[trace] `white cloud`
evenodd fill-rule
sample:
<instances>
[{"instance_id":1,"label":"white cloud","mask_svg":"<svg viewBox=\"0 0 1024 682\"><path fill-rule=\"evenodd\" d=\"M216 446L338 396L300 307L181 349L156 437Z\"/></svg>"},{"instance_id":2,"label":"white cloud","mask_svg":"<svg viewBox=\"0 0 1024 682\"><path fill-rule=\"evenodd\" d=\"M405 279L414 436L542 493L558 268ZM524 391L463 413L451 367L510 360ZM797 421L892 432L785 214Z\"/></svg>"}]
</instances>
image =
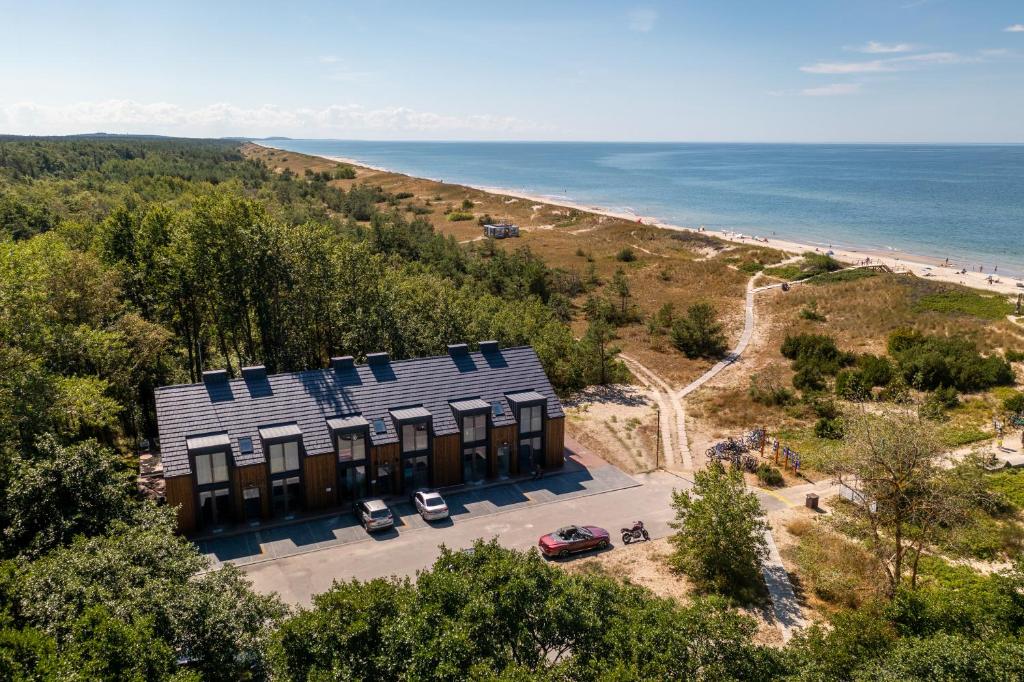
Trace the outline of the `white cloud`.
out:
<instances>
[{"instance_id":1,"label":"white cloud","mask_svg":"<svg viewBox=\"0 0 1024 682\"><path fill-rule=\"evenodd\" d=\"M658 17L657 11L649 8L637 8L630 11L628 15L628 23L630 30L640 32L650 32L654 27Z\"/></svg>"},{"instance_id":2,"label":"white cloud","mask_svg":"<svg viewBox=\"0 0 1024 682\"><path fill-rule=\"evenodd\" d=\"M836 96L856 94L861 91L861 84L857 83L834 83L825 86L803 89L800 94L804 96L820 97L827 96Z\"/></svg>"},{"instance_id":3,"label":"white cloud","mask_svg":"<svg viewBox=\"0 0 1024 682\"><path fill-rule=\"evenodd\" d=\"M912 44L906 43L902 43L888 44L875 41L870 41L864 45L847 47L846 50L872 54L881 54L904 53L913 51L915 48Z\"/></svg>"},{"instance_id":4,"label":"white cloud","mask_svg":"<svg viewBox=\"0 0 1024 682\"><path fill-rule=\"evenodd\" d=\"M810 65L799 67L802 72L817 74L854 74L890 72L907 70L926 65L949 64L961 63L970 60L955 53L949 52L934 52L923 54L855 62L820 62Z\"/></svg>"},{"instance_id":5,"label":"white cloud","mask_svg":"<svg viewBox=\"0 0 1024 682\"><path fill-rule=\"evenodd\" d=\"M195 108L188 108L167 102L145 103L128 100L107 100L54 106L28 102L0 106L0 132L21 134L66 134L90 132L146 133L193 136L256 136L285 135L303 137L357 136L361 134L400 137L404 134L413 136L447 138L466 136L491 138L538 132L545 128L514 117L485 114L461 116L421 111L405 107L368 109L356 104L337 104L318 109L308 108L285 108L269 105L253 108L244 108L225 103L217 103Z\"/></svg>"},{"instance_id":6,"label":"white cloud","mask_svg":"<svg viewBox=\"0 0 1024 682\"><path fill-rule=\"evenodd\" d=\"M1016 23L1006 27L1004 30L1005 32L1018 33L1024 33L1024 24L1020 23Z\"/></svg>"}]
</instances>

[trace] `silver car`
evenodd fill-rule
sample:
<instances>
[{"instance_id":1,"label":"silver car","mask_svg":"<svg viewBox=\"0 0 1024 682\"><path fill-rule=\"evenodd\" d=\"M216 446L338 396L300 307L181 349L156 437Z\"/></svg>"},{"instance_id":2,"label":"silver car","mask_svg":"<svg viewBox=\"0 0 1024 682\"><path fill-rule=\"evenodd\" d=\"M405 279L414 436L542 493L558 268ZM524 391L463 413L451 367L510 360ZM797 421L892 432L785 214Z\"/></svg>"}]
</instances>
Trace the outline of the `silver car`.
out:
<instances>
[{"instance_id":1,"label":"silver car","mask_svg":"<svg viewBox=\"0 0 1024 682\"><path fill-rule=\"evenodd\" d=\"M413 501L417 510L424 520L429 521L443 520L449 517L449 509L444 499L439 493L432 491L417 491L413 497Z\"/></svg>"},{"instance_id":2,"label":"silver car","mask_svg":"<svg viewBox=\"0 0 1024 682\"><path fill-rule=\"evenodd\" d=\"M394 519L392 513L385 503L380 499L370 499L356 502L354 510L359 521L368 532L390 528L394 526Z\"/></svg>"}]
</instances>

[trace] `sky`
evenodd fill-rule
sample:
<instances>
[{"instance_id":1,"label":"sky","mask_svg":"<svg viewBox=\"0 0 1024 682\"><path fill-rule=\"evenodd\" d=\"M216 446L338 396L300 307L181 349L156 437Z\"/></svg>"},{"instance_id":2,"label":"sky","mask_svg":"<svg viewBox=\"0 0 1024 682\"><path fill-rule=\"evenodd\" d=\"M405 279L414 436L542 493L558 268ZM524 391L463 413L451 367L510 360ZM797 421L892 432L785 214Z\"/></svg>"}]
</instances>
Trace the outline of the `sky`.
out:
<instances>
[{"instance_id":1,"label":"sky","mask_svg":"<svg viewBox=\"0 0 1024 682\"><path fill-rule=\"evenodd\" d=\"M850 0L619 2L561 0L504 2L418 1L338 2L115 2L71 3L0 0L0 134L143 133L203 137L236 136L400 140L497 140L1024 143L1024 3L1020 0Z\"/></svg>"}]
</instances>

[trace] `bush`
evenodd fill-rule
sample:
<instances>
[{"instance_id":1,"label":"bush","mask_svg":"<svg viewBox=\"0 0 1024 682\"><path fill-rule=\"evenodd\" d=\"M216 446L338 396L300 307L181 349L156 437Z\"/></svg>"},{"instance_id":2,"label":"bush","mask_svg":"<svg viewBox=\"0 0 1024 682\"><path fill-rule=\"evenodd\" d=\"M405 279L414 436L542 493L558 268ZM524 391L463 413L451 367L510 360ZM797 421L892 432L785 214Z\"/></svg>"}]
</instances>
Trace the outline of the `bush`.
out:
<instances>
[{"instance_id":1,"label":"bush","mask_svg":"<svg viewBox=\"0 0 1024 682\"><path fill-rule=\"evenodd\" d=\"M632 262L636 260L636 255L632 248L628 247L623 247L616 255L616 260L623 262Z\"/></svg>"},{"instance_id":2,"label":"bush","mask_svg":"<svg viewBox=\"0 0 1024 682\"><path fill-rule=\"evenodd\" d=\"M1024 351L1020 351L1012 349L1007 349L1004 354L1004 358L1005 358L1007 362L1024 362Z\"/></svg>"},{"instance_id":3,"label":"bush","mask_svg":"<svg viewBox=\"0 0 1024 682\"><path fill-rule=\"evenodd\" d=\"M414 197L414 194L411 192L399 192L394 195L394 199L401 200L408 199Z\"/></svg>"},{"instance_id":4,"label":"bush","mask_svg":"<svg viewBox=\"0 0 1024 682\"><path fill-rule=\"evenodd\" d=\"M780 471L777 468L763 462L758 465L756 474L759 481L762 485L769 487L779 487L784 485L784 479Z\"/></svg>"},{"instance_id":5,"label":"bush","mask_svg":"<svg viewBox=\"0 0 1024 682\"><path fill-rule=\"evenodd\" d=\"M818 334L800 334L793 336L787 335L780 350L783 356L793 361L793 369L798 371L804 368L812 368L822 375L834 375L843 367L847 366L853 362L853 356L838 349L832 336Z\"/></svg>"},{"instance_id":6,"label":"bush","mask_svg":"<svg viewBox=\"0 0 1024 682\"><path fill-rule=\"evenodd\" d=\"M473 220L475 214L461 211L452 211L447 214L447 220L452 222Z\"/></svg>"},{"instance_id":7,"label":"bush","mask_svg":"<svg viewBox=\"0 0 1024 682\"><path fill-rule=\"evenodd\" d=\"M794 387L801 391L812 392L821 391L827 386L823 375L818 369L812 366L801 367L794 375L793 380Z\"/></svg>"},{"instance_id":8,"label":"bush","mask_svg":"<svg viewBox=\"0 0 1024 682\"><path fill-rule=\"evenodd\" d=\"M809 304L800 311L800 317L806 320L819 322L823 322L827 320L826 316L818 312L816 301L812 300Z\"/></svg>"},{"instance_id":9,"label":"bush","mask_svg":"<svg viewBox=\"0 0 1024 682\"><path fill-rule=\"evenodd\" d=\"M864 379L871 387L888 385L892 381L894 374L894 368L889 359L883 356L877 356L870 354L865 354L857 358L857 365L862 373Z\"/></svg>"},{"instance_id":10,"label":"bush","mask_svg":"<svg viewBox=\"0 0 1024 682\"><path fill-rule=\"evenodd\" d=\"M979 353L974 343L964 337L945 337L925 335L917 331L902 329L892 333L888 342L890 354L895 358L901 373L908 384L920 390L932 390L942 387L953 387L962 392L981 390L1000 385L1012 385L1015 379L1012 368L1006 360L996 355L985 357Z\"/></svg>"},{"instance_id":11,"label":"bush","mask_svg":"<svg viewBox=\"0 0 1024 682\"><path fill-rule=\"evenodd\" d=\"M715 309L710 304L700 303L689 307L685 318L678 319L673 322L671 330L671 337L673 344L689 358L705 357L714 358L720 357L725 353L727 346L722 324L718 321Z\"/></svg>"},{"instance_id":12,"label":"bush","mask_svg":"<svg viewBox=\"0 0 1024 682\"><path fill-rule=\"evenodd\" d=\"M1024 393L1020 392L1016 392L1015 394L1003 400L1003 407L1007 412L1015 414L1024 414Z\"/></svg>"},{"instance_id":13,"label":"bush","mask_svg":"<svg viewBox=\"0 0 1024 682\"><path fill-rule=\"evenodd\" d=\"M754 261L747 261L740 264L737 268L741 271L752 275L762 271L765 267L764 264Z\"/></svg>"},{"instance_id":14,"label":"bush","mask_svg":"<svg viewBox=\"0 0 1024 682\"><path fill-rule=\"evenodd\" d=\"M768 370L750 376L750 385L747 393L753 401L767 406L785 406L791 404L794 400L793 392L784 386L778 374Z\"/></svg>"},{"instance_id":15,"label":"bush","mask_svg":"<svg viewBox=\"0 0 1024 682\"><path fill-rule=\"evenodd\" d=\"M340 165L334 169L333 175L334 179L356 179L356 174L354 168L348 165Z\"/></svg>"},{"instance_id":16,"label":"bush","mask_svg":"<svg viewBox=\"0 0 1024 682\"><path fill-rule=\"evenodd\" d=\"M835 392L838 396L851 401L866 401L872 398L872 385L867 379L863 370L842 370L837 374L835 384Z\"/></svg>"},{"instance_id":17,"label":"bush","mask_svg":"<svg viewBox=\"0 0 1024 682\"><path fill-rule=\"evenodd\" d=\"M815 423L814 432L816 437L831 440L840 440L844 437L845 433L841 418L830 418L822 417Z\"/></svg>"},{"instance_id":18,"label":"bush","mask_svg":"<svg viewBox=\"0 0 1024 682\"><path fill-rule=\"evenodd\" d=\"M467 198L461 202L461 207L463 211L472 211L475 205L473 201Z\"/></svg>"}]
</instances>

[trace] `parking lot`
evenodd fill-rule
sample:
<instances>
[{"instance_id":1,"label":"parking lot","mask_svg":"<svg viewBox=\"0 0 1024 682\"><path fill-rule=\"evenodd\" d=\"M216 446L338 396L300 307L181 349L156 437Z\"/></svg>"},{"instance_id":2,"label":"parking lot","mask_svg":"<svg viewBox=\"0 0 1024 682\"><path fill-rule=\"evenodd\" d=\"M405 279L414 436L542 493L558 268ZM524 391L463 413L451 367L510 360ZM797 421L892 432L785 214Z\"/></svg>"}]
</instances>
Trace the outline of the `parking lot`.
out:
<instances>
[{"instance_id":1,"label":"parking lot","mask_svg":"<svg viewBox=\"0 0 1024 682\"><path fill-rule=\"evenodd\" d=\"M468 521L506 512L540 506L639 486L638 481L599 459L582 456L574 456L567 459L565 469L538 480L523 480L456 492L445 496L452 516L446 521L428 523L419 516L410 502L405 500L390 505L395 516L396 528L368 535L359 524L354 515L346 510L336 514L219 537L197 541L201 553L209 557L216 566L228 561L241 567L363 542L391 544L400 542L399 537L428 527L438 542L455 542L462 535L456 531L444 532Z\"/></svg>"}]
</instances>

